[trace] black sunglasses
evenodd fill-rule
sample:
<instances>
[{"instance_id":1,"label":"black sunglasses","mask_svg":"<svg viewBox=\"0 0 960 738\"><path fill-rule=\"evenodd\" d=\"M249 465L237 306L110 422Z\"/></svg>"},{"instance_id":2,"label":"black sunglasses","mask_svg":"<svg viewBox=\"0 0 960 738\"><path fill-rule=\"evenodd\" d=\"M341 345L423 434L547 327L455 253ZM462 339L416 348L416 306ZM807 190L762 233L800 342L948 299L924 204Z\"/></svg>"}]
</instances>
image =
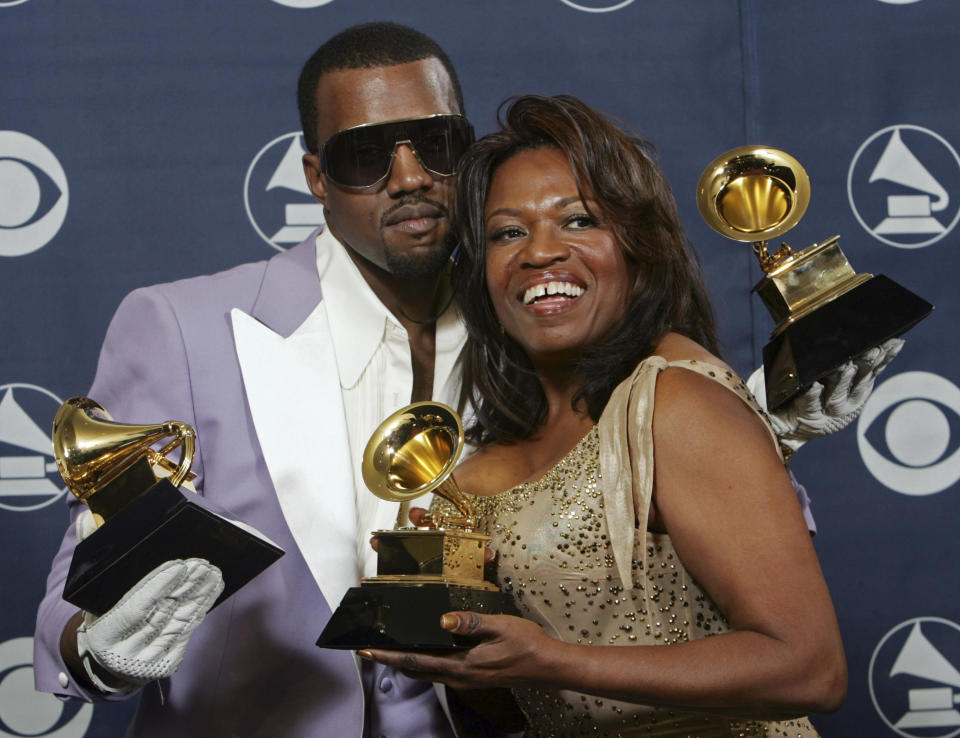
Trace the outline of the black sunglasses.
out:
<instances>
[{"instance_id":1,"label":"black sunglasses","mask_svg":"<svg viewBox=\"0 0 960 738\"><path fill-rule=\"evenodd\" d=\"M362 125L340 131L329 138L319 149L320 169L330 180L343 187L363 189L377 185L389 175L398 144L409 145L421 166L430 173L442 176L456 174L458 162L474 139L473 126L461 115L441 114L417 118Z\"/></svg>"}]
</instances>

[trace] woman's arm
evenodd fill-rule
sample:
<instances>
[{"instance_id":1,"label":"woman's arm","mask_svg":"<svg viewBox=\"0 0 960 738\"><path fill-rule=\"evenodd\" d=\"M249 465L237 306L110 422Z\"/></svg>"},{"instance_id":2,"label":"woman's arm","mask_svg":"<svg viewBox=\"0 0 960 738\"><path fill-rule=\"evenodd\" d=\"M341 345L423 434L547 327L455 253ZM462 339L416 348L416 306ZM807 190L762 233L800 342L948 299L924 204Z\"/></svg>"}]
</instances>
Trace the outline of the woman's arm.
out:
<instances>
[{"instance_id":1,"label":"woman's arm","mask_svg":"<svg viewBox=\"0 0 960 738\"><path fill-rule=\"evenodd\" d=\"M682 562L729 620L730 632L697 641L668 646L604 647L571 645L548 637L536 624L517 618L459 613L447 620L447 626L481 639L475 648L448 656L373 653L375 658L456 686L538 686L569 689L629 701L766 719L838 709L846 692L846 666L833 607L795 495L766 428L752 410L726 388L698 374L677 368L664 371L658 380L654 425L656 514L659 523L668 530Z\"/></svg>"},{"instance_id":2,"label":"woman's arm","mask_svg":"<svg viewBox=\"0 0 960 738\"><path fill-rule=\"evenodd\" d=\"M738 703L758 712L822 712L838 709L846 693L846 664L833 606L795 494L766 427L751 409L723 386L694 372L676 368L664 371L658 380L653 424L655 465L654 498L657 512L682 562L728 619L730 633L678 647L677 662L660 663L661 679L669 679L698 702L716 700L716 706ZM687 659L695 646L700 669Z\"/></svg>"}]
</instances>

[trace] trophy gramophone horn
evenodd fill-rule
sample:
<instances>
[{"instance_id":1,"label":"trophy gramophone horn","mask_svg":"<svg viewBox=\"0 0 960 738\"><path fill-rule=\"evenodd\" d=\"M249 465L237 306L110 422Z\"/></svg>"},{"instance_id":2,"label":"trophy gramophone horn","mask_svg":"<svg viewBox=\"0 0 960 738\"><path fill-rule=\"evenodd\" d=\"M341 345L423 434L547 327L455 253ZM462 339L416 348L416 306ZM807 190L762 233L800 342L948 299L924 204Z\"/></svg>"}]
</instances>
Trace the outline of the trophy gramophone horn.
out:
<instances>
[{"instance_id":1,"label":"trophy gramophone horn","mask_svg":"<svg viewBox=\"0 0 960 738\"><path fill-rule=\"evenodd\" d=\"M195 444L195 433L192 427L184 423L173 421L157 425L134 425L115 422L103 407L89 398L75 397L64 402L55 417L52 436L56 463L67 486L74 495L89 504L92 496L109 485L140 460L144 459L171 472L170 483L177 487L188 477L193 460ZM166 457L178 446L182 446L180 462L176 465ZM169 437L173 438L159 450L151 449L152 444Z\"/></svg>"},{"instance_id":2,"label":"trophy gramophone horn","mask_svg":"<svg viewBox=\"0 0 960 738\"><path fill-rule=\"evenodd\" d=\"M462 523L472 528L473 512L453 478L452 472L462 452L464 441L464 433L459 415L446 405L434 402L419 402L405 407L384 420L371 437L363 454L362 475L367 487L378 497L391 501L409 501L433 491L451 502L464 517Z\"/></svg>"},{"instance_id":3,"label":"trophy gramophone horn","mask_svg":"<svg viewBox=\"0 0 960 738\"><path fill-rule=\"evenodd\" d=\"M702 217L717 232L733 240L752 243L765 273L771 271L780 260L792 253L786 246L772 256L767 253L766 241L789 231L803 216L810 201L810 182L805 170L795 158L780 150L762 146L744 146L724 153L707 167L700 179L697 191L697 202Z\"/></svg>"}]
</instances>

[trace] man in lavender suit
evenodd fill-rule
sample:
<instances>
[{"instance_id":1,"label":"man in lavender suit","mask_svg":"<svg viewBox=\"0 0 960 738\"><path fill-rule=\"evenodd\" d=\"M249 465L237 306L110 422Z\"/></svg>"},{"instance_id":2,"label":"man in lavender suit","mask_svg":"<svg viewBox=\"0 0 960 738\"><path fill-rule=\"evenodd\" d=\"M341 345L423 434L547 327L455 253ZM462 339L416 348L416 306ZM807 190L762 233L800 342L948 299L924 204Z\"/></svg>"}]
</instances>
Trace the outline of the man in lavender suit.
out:
<instances>
[{"instance_id":1,"label":"man in lavender suit","mask_svg":"<svg viewBox=\"0 0 960 738\"><path fill-rule=\"evenodd\" d=\"M323 45L303 68L298 95L307 150L303 165L310 187L325 210L326 225L299 245L265 262L243 265L226 272L137 290L124 299L109 328L90 395L122 423L154 423L173 418L195 426L198 438L196 490L284 547L286 555L204 618L223 584L218 570L200 559L174 563L149 576L109 613L98 619L86 617L60 598L78 532L72 524L54 561L38 616L35 668L38 689L82 700L117 700L139 691L142 699L128 736L451 736L451 725L432 686L358 658L351 652L318 649L314 643L347 588L376 570L369 531L395 526L399 510L365 492L357 472L364 443L381 419L410 402L432 398L457 405L464 329L444 288L456 160L471 138L456 74L443 50L417 31L393 24L368 24L346 30ZM83 506L71 499L71 516L84 534ZM387 151L369 153L371 141Z\"/></svg>"}]
</instances>

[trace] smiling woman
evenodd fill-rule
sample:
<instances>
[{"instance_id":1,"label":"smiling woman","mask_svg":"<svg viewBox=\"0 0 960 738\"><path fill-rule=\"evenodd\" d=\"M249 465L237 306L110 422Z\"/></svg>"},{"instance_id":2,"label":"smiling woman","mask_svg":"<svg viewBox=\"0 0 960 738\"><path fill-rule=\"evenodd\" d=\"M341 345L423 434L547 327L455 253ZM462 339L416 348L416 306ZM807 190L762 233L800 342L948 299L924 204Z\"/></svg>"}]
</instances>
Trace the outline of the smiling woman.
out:
<instances>
[{"instance_id":1,"label":"smiling woman","mask_svg":"<svg viewBox=\"0 0 960 738\"><path fill-rule=\"evenodd\" d=\"M493 177L485 212L486 281L496 314L506 333L513 337L532 362L563 363L576 359L584 348L603 341L627 309L633 271L611 229L589 213L598 211L593 198L582 199L565 155L553 147L520 152L500 166Z\"/></svg>"},{"instance_id":2,"label":"smiling woman","mask_svg":"<svg viewBox=\"0 0 960 738\"><path fill-rule=\"evenodd\" d=\"M497 283L508 254L516 254L520 245L537 250L546 243L543 220L531 234L511 218L544 216L549 205L565 237L555 241L568 245L581 256L590 251L589 261L598 262L594 243L606 243L607 266L596 277L593 294L585 294L591 304L608 306L595 318L606 323L606 333L583 341L575 351L581 383L580 396L592 416L598 418L612 389L624 379L670 329L680 332L714 353L719 353L712 310L695 261L687 246L672 193L648 142L632 138L577 100L528 96L513 101L503 131L491 134L475 144L461 164L456 210L461 218L463 257L454 275L470 332L468 364L478 392L479 438L526 438L545 421L545 394L532 372L531 359L516 343L518 336L499 325L507 317L494 308L493 284ZM559 257L550 269L564 271L573 262ZM529 265L516 272L538 284ZM514 227L497 236L496 226Z\"/></svg>"},{"instance_id":3,"label":"smiling woman","mask_svg":"<svg viewBox=\"0 0 960 738\"><path fill-rule=\"evenodd\" d=\"M846 693L846 667L835 614L774 434L740 378L718 358L711 309L678 220L672 195L646 144L636 141L575 98L524 97L512 101L501 130L480 140L462 161L457 203L463 248L454 273L469 331L468 370L476 420L469 432L480 448L455 471L461 488L471 493L481 531L491 534L499 586L512 595L523 618L461 612L444 615L443 627L478 638L473 649L446 655L374 652L362 654L456 688L509 687L525 717L527 735L816 736L804 714L837 709Z\"/></svg>"}]
</instances>

